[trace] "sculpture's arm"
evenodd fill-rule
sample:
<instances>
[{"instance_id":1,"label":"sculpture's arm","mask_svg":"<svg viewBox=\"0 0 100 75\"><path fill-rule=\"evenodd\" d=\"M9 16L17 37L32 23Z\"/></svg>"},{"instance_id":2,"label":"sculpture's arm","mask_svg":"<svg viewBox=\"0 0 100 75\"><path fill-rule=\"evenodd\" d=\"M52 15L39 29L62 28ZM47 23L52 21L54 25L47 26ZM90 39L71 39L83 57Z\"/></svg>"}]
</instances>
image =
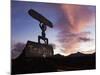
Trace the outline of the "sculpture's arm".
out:
<instances>
[{"instance_id":1,"label":"sculpture's arm","mask_svg":"<svg viewBox=\"0 0 100 75\"><path fill-rule=\"evenodd\" d=\"M42 30L42 24L44 23L40 23L39 25Z\"/></svg>"}]
</instances>

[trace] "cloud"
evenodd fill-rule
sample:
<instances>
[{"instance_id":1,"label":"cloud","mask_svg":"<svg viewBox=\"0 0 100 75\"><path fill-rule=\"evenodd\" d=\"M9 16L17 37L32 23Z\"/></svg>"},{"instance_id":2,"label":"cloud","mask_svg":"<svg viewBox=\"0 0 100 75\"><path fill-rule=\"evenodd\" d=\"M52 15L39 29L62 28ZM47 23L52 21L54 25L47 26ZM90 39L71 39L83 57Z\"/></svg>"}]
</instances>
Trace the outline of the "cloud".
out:
<instances>
[{"instance_id":1,"label":"cloud","mask_svg":"<svg viewBox=\"0 0 100 75\"><path fill-rule=\"evenodd\" d=\"M86 54L92 54L96 52L96 50L91 50L89 51L81 51L81 53Z\"/></svg>"},{"instance_id":2,"label":"cloud","mask_svg":"<svg viewBox=\"0 0 100 75\"><path fill-rule=\"evenodd\" d=\"M79 49L80 43L83 42L89 42L93 40L92 38L86 36L90 35L90 32L81 32L76 34L74 33L70 34L72 33L68 34L62 36L64 37L59 37L59 41L64 49L64 52L69 53L73 53L78 51Z\"/></svg>"},{"instance_id":3,"label":"cloud","mask_svg":"<svg viewBox=\"0 0 100 75\"><path fill-rule=\"evenodd\" d=\"M58 40L61 44L64 49L64 50L66 53L70 53L77 52L78 49L80 45L80 42L85 42L92 41L92 38L91 37L87 37L92 33L90 32L88 32L84 31L84 30L92 25L88 24L92 21L94 21L95 17L95 7L91 6L74 5L73 5L61 5L61 10L62 8L63 13L60 18L58 22L58 23L57 27L59 31Z\"/></svg>"},{"instance_id":4,"label":"cloud","mask_svg":"<svg viewBox=\"0 0 100 75\"><path fill-rule=\"evenodd\" d=\"M91 6L87 6L75 5L62 5L61 7L64 12L64 14L66 18L67 21L68 19L68 22L67 23L70 29L70 32L79 32L85 29L89 24L88 24L94 17L95 19L95 11L92 9L95 8Z\"/></svg>"},{"instance_id":5,"label":"cloud","mask_svg":"<svg viewBox=\"0 0 100 75\"><path fill-rule=\"evenodd\" d=\"M17 42L19 43L12 44L12 46L11 50L12 48L11 53L11 58L14 59L18 57L22 52L25 46L25 44L23 43Z\"/></svg>"},{"instance_id":6,"label":"cloud","mask_svg":"<svg viewBox=\"0 0 100 75\"><path fill-rule=\"evenodd\" d=\"M85 42L93 40L92 39L85 37L81 37L78 39Z\"/></svg>"}]
</instances>

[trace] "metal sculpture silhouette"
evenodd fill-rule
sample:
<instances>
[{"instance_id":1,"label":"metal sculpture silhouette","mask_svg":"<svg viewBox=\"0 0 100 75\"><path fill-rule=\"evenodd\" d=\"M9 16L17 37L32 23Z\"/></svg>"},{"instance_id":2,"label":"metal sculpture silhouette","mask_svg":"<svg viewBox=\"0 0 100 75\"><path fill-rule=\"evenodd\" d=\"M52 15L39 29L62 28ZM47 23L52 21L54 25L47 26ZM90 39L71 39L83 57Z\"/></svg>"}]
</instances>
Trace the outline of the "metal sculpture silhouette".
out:
<instances>
[{"instance_id":1,"label":"metal sculpture silhouette","mask_svg":"<svg viewBox=\"0 0 100 75\"><path fill-rule=\"evenodd\" d=\"M39 25L42 31L42 33L41 31L42 36L38 36L38 41L40 44L40 39L44 40L45 44L48 44L48 38L46 38L46 36L45 32L47 28L46 25L45 25L42 23L39 24Z\"/></svg>"},{"instance_id":2,"label":"metal sculpture silhouette","mask_svg":"<svg viewBox=\"0 0 100 75\"><path fill-rule=\"evenodd\" d=\"M48 38L46 38L46 33L45 32L47 28L47 26L51 28L53 28L53 24L47 19L43 16L34 10L32 9L31 8L28 12L30 16L31 16L35 19L39 21L41 23L39 25L42 31L42 33L41 31L42 36L38 36L38 42L39 44L41 39L42 39L46 45L47 43L48 45Z\"/></svg>"}]
</instances>

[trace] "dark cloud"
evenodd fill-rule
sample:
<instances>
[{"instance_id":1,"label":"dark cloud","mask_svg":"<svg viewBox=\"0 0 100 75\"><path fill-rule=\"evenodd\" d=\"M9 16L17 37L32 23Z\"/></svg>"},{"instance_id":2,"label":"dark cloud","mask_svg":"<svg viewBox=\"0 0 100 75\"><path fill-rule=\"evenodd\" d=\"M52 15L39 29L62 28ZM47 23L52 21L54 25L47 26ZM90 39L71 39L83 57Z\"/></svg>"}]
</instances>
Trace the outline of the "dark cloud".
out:
<instances>
[{"instance_id":1,"label":"dark cloud","mask_svg":"<svg viewBox=\"0 0 100 75\"><path fill-rule=\"evenodd\" d=\"M85 37L79 37L79 41L80 40L84 42L87 42L92 40L92 39Z\"/></svg>"},{"instance_id":2,"label":"dark cloud","mask_svg":"<svg viewBox=\"0 0 100 75\"><path fill-rule=\"evenodd\" d=\"M11 50L12 48L11 53L11 58L14 59L18 57L22 52L25 46L25 44L23 43L14 43L16 44L12 45L12 46Z\"/></svg>"}]
</instances>

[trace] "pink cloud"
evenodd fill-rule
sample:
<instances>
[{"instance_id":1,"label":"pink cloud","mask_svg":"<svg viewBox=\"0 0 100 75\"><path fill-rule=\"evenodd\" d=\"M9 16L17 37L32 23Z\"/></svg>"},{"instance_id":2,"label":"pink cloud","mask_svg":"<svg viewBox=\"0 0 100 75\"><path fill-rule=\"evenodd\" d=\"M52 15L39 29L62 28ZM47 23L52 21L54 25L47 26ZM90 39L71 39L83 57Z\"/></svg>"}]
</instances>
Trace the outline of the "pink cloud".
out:
<instances>
[{"instance_id":1,"label":"pink cloud","mask_svg":"<svg viewBox=\"0 0 100 75\"><path fill-rule=\"evenodd\" d=\"M61 8L63 12L63 14L61 18L60 18L58 23L59 25L57 27L59 31L58 39L64 49L64 52L69 53L77 52L78 49L80 45L80 42L86 42L91 41L91 38L86 37L92 33L88 32L83 31L88 27L91 25L87 23L92 22L90 21L94 20L95 16L95 12L92 8L94 7L88 6L72 5L62 5Z\"/></svg>"}]
</instances>

